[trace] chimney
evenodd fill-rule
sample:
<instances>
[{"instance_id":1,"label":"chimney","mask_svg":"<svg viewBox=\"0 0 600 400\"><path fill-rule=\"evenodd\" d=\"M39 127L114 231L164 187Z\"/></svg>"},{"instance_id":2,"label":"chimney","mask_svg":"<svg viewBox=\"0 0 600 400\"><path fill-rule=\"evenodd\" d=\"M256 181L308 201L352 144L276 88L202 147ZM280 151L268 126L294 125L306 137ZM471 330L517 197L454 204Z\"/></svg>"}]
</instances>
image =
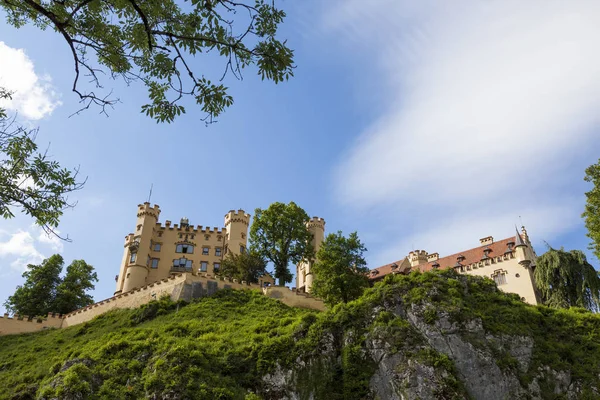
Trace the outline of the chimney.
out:
<instances>
[{"instance_id":1,"label":"chimney","mask_svg":"<svg viewBox=\"0 0 600 400\"><path fill-rule=\"evenodd\" d=\"M493 244L493 237L491 236L490 236L480 239L480 244L483 245L488 245Z\"/></svg>"},{"instance_id":2,"label":"chimney","mask_svg":"<svg viewBox=\"0 0 600 400\"><path fill-rule=\"evenodd\" d=\"M436 253L429 254L427 257L427 261L429 262L434 261L438 261L439 259L439 253L436 252Z\"/></svg>"}]
</instances>

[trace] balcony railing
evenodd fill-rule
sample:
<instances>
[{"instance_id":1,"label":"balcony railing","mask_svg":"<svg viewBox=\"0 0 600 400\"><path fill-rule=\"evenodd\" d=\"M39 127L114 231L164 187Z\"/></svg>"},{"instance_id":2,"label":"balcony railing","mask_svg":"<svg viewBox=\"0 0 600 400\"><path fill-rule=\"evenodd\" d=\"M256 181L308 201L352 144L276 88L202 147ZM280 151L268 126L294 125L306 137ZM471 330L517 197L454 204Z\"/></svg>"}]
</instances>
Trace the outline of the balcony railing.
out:
<instances>
[{"instance_id":1,"label":"balcony railing","mask_svg":"<svg viewBox=\"0 0 600 400\"><path fill-rule=\"evenodd\" d=\"M170 272L175 273L192 272L192 267L178 267L172 266L170 270Z\"/></svg>"}]
</instances>

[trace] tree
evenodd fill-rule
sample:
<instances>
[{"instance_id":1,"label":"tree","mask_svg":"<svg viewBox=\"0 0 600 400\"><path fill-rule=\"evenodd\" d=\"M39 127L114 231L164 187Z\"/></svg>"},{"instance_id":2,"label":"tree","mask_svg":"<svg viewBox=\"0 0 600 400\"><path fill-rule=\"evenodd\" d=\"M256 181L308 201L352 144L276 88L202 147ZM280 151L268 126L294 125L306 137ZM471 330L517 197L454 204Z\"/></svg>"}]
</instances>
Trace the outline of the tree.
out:
<instances>
[{"instance_id":1,"label":"tree","mask_svg":"<svg viewBox=\"0 0 600 400\"><path fill-rule=\"evenodd\" d=\"M93 303L92 297L86 294L86 291L94 289L94 284L98 279L93 267L82 260L75 260L67 268L67 272L64 278L60 277L64 263L63 257L57 254L45 260L39 265L28 264L26 271L22 275L25 279L23 286L18 286L13 295L8 297L4 304L8 311L14 314L34 316L44 316L51 312L56 312L64 314Z\"/></svg>"},{"instance_id":2,"label":"tree","mask_svg":"<svg viewBox=\"0 0 600 400\"><path fill-rule=\"evenodd\" d=\"M587 235L592 241L589 248L592 250L597 259L600 260L600 159L596 164L592 165L586 169L585 173L586 173L584 180L593 184L593 188L589 191L585 193L586 199L585 211L582 215L585 221L585 225L588 231Z\"/></svg>"},{"instance_id":3,"label":"tree","mask_svg":"<svg viewBox=\"0 0 600 400\"><path fill-rule=\"evenodd\" d=\"M345 238L340 230L335 234L329 234L322 243L316 256L316 261L311 270L313 277L311 293L324 300L327 305L331 306L341 302L346 303L359 297L369 285L367 274L369 272L363 253L367 250L355 231Z\"/></svg>"},{"instance_id":4,"label":"tree","mask_svg":"<svg viewBox=\"0 0 600 400\"><path fill-rule=\"evenodd\" d=\"M307 229L306 224L309 220L308 214L293 202L286 204L278 202L271 204L265 211L257 207L250 231L251 250L264 259L273 262L275 276L278 280L279 286L292 281L292 275L289 269L289 262L296 264L303 259L310 259L314 257L314 250L311 244L312 235Z\"/></svg>"},{"instance_id":5,"label":"tree","mask_svg":"<svg viewBox=\"0 0 600 400\"><path fill-rule=\"evenodd\" d=\"M55 299L53 307L53 311L61 314L65 314L88 305L93 304L93 297L85 292L95 289L94 282L98 281L97 275L92 266L88 264L83 260L74 260L67 268L66 274L61 283L57 286Z\"/></svg>"},{"instance_id":6,"label":"tree","mask_svg":"<svg viewBox=\"0 0 600 400\"><path fill-rule=\"evenodd\" d=\"M56 288L61 283L60 275L64 262L63 257L57 254L45 260L39 265L35 265L31 264L27 265L27 269L22 276L25 280L24 286L18 286L12 296L8 297L4 305L8 311L17 314L32 316L45 316L49 312L53 312L52 308L56 297Z\"/></svg>"},{"instance_id":7,"label":"tree","mask_svg":"<svg viewBox=\"0 0 600 400\"><path fill-rule=\"evenodd\" d=\"M258 283L260 277L266 273L266 261L259 255L251 251L239 254L229 253L227 257L222 261L219 273L221 275L252 283Z\"/></svg>"},{"instance_id":8,"label":"tree","mask_svg":"<svg viewBox=\"0 0 600 400\"><path fill-rule=\"evenodd\" d=\"M562 248L558 250L549 247L548 251L538 258L534 274L536 285L541 294L542 302L551 307L559 308L580 307L595 311L600 310L600 278L597 271L587 261L585 254L579 250L566 251Z\"/></svg>"},{"instance_id":9,"label":"tree","mask_svg":"<svg viewBox=\"0 0 600 400\"><path fill-rule=\"evenodd\" d=\"M37 129L29 130L24 128L16 123L15 118L9 118L4 109L0 108L0 185L0 216L6 219L14 217L13 209L18 208L30 216L48 233L56 234L55 229L58 225L60 217L65 209L75 206L68 202L68 194L82 188L85 182L77 183L78 170L71 171L61 167L56 161L52 161L48 156L47 151L39 154L36 142ZM0 100L10 99L11 94L4 89L0 88Z\"/></svg>"},{"instance_id":10,"label":"tree","mask_svg":"<svg viewBox=\"0 0 600 400\"><path fill-rule=\"evenodd\" d=\"M257 0L251 2L232 0L193 0L189 3L172 0L151 1L145 0L0 0L0 7L7 13L7 22L17 28L29 23L45 30L48 26L62 37L71 54L74 71L72 89L83 103L81 111L97 104L104 113L107 106L112 106L119 100L104 91L102 78L108 76L113 79L121 78L128 84L134 81L141 81L147 87L150 103L142 106L142 112L158 121L171 121L186 110L180 101L190 96L201 108L210 121L234 102L222 82L229 72L241 80L241 70L250 65L255 65L260 76L278 83L293 76L293 51L276 38L277 30L286 15L283 11L276 8L274 0ZM193 68L189 59L203 53L207 61L211 52L222 58L225 65L217 83ZM92 85L90 89L81 88L87 82Z\"/></svg>"}]
</instances>

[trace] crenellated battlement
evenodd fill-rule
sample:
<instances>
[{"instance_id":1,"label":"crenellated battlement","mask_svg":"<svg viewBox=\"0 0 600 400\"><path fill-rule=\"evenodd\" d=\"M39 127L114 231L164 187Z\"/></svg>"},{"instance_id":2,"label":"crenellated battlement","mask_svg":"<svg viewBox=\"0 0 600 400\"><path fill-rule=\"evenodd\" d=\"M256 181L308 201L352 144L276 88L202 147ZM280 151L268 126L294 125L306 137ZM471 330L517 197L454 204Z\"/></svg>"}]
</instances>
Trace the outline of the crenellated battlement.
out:
<instances>
[{"instance_id":1,"label":"crenellated battlement","mask_svg":"<svg viewBox=\"0 0 600 400\"><path fill-rule=\"evenodd\" d=\"M0 336L5 335L26 333L39 331L52 328L61 328L64 320L64 316L59 314L49 313L47 317L43 318L38 318L17 314L11 317L6 313L2 316L0 316Z\"/></svg>"},{"instance_id":2,"label":"crenellated battlement","mask_svg":"<svg viewBox=\"0 0 600 400\"><path fill-rule=\"evenodd\" d=\"M307 228L318 228L324 231L326 223L324 219L319 217L313 216L306 224Z\"/></svg>"},{"instance_id":3,"label":"crenellated battlement","mask_svg":"<svg viewBox=\"0 0 600 400\"><path fill-rule=\"evenodd\" d=\"M244 210L240 209L236 211L235 210L231 210L226 214L225 215L225 227L226 227L231 223L242 223L245 225L249 225L251 215L247 213Z\"/></svg>"},{"instance_id":4,"label":"crenellated battlement","mask_svg":"<svg viewBox=\"0 0 600 400\"><path fill-rule=\"evenodd\" d=\"M428 253L424 250L416 250L409 252L409 258L414 259L423 257L427 258Z\"/></svg>"},{"instance_id":5,"label":"crenellated battlement","mask_svg":"<svg viewBox=\"0 0 600 400\"><path fill-rule=\"evenodd\" d=\"M214 233L219 234L223 234L226 230L225 228L213 227L205 227L202 225L192 226L194 225L185 226L183 227L176 224L171 225L171 221L167 220L164 226L160 223L156 223L155 228L157 230L170 230L180 232L185 232L197 234L212 234Z\"/></svg>"},{"instance_id":6,"label":"crenellated battlement","mask_svg":"<svg viewBox=\"0 0 600 400\"><path fill-rule=\"evenodd\" d=\"M147 215L152 216L158 219L159 216L161 211L159 206L155 204L154 206L151 206L149 202L144 202L146 203L140 204L138 205L137 218L142 217L140 216Z\"/></svg>"}]
</instances>

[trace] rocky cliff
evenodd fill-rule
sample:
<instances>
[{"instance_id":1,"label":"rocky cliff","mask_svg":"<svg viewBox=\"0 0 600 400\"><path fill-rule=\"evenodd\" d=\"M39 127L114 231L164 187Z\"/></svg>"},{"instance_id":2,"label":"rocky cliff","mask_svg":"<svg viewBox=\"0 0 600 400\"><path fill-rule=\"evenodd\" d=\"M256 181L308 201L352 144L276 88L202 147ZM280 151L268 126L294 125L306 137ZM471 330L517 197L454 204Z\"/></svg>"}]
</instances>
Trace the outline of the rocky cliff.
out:
<instances>
[{"instance_id":1,"label":"rocky cliff","mask_svg":"<svg viewBox=\"0 0 600 400\"><path fill-rule=\"evenodd\" d=\"M390 278L383 285L372 290L355 303L338 307L330 312L331 319L326 323L318 324L317 345L303 353L290 364L280 365L271 373L264 376L264 394L271 399L439 399L599 399L600 366L598 356L600 334L600 317L579 309L561 311L525 305L517 297L501 293L491 281L446 272ZM308 329L305 334L316 334Z\"/></svg>"}]
</instances>

